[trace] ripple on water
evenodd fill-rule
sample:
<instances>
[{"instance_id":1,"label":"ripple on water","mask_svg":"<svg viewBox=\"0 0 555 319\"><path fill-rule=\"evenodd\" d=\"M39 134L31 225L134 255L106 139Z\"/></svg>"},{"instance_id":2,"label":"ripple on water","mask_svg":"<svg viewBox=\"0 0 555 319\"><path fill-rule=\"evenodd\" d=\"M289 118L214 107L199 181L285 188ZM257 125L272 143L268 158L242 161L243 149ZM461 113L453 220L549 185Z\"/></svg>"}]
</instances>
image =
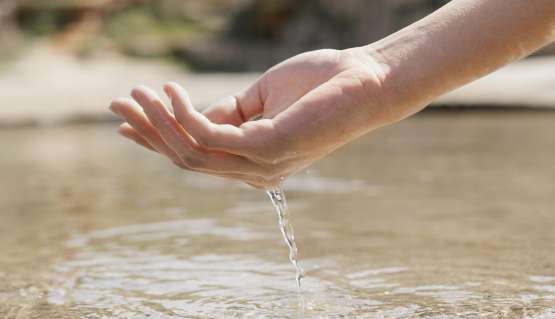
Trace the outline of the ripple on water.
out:
<instances>
[{"instance_id":1,"label":"ripple on water","mask_svg":"<svg viewBox=\"0 0 555 319\"><path fill-rule=\"evenodd\" d=\"M58 284L48 291L48 301L53 304L63 305L76 304L81 312L94 308L103 309L127 309L123 312L128 315L135 310L134 316L154 315L169 318L173 315L182 316L225 314L233 311L259 313L272 313L275 309L286 308L296 309L299 300L291 280L291 271L288 263L274 263L250 255L232 254L195 254L196 250L183 243L196 237L217 236L229 241L255 241L267 237L244 227L230 227L218 225L212 221L202 219L127 226L94 231L84 234L76 234L66 245L76 251L71 258L58 262L53 278ZM315 291L325 291L325 286L314 282L306 287ZM180 251L162 249L169 246L179 247ZM315 303L308 301L307 308ZM178 240L182 245L172 245Z\"/></svg>"},{"instance_id":2,"label":"ripple on water","mask_svg":"<svg viewBox=\"0 0 555 319\"><path fill-rule=\"evenodd\" d=\"M507 317L552 318L555 313L553 294L550 287L555 278L551 276L534 275L528 277L529 289L511 291L499 282L498 287L503 293L492 294L486 287L493 287L491 282L471 281L457 285L434 284L418 285L419 271L398 265L378 268L330 263L330 258L309 259L303 260L308 276L304 282L302 293L298 293L291 279L292 271L287 261L277 262L249 254L225 253L226 249L246 241L253 242L276 238L243 226L223 226L210 219L189 219L138 225L132 225L92 231L84 234L76 234L66 243L73 253L57 263L51 279L54 283L48 290L46 298L49 303L69 307L73 313L85 318L101 314L109 317L132 318L315 318L341 316L363 318L465 318L502 315ZM201 241L208 236L221 238L217 253L210 251L211 242Z\"/></svg>"}]
</instances>

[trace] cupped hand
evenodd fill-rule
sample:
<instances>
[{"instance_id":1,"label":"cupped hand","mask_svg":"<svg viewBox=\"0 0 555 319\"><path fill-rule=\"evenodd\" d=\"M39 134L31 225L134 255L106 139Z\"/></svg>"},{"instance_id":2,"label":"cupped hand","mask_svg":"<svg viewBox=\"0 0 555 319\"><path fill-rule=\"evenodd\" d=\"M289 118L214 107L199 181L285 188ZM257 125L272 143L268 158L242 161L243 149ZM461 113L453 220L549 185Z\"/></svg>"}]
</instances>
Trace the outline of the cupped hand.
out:
<instances>
[{"instance_id":1,"label":"cupped hand","mask_svg":"<svg viewBox=\"0 0 555 319\"><path fill-rule=\"evenodd\" d=\"M165 85L164 90L171 102L173 113L169 111L155 92L144 86L137 87L131 92L132 99L118 98L111 103L110 109L125 121L119 129L120 134L151 150L167 156L174 163L184 169L240 180L258 188L268 188L278 185L281 181L341 146L370 130L393 120L394 116L383 106L386 104L379 66L365 53L357 49L340 51L327 49L304 53L289 59L271 68L246 90L217 102L201 113L195 110L185 90L175 83Z\"/></svg>"}]
</instances>

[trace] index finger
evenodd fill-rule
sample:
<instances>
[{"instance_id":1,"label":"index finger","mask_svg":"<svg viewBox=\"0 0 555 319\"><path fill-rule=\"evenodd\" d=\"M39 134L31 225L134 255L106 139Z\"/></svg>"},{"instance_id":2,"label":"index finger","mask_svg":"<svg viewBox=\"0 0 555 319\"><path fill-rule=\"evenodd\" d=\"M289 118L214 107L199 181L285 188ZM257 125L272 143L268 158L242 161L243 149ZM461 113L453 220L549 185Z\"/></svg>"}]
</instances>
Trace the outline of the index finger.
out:
<instances>
[{"instance_id":1,"label":"index finger","mask_svg":"<svg viewBox=\"0 0 555 319\"><path fill-rule=\"evenodd\" d=\"M176 119L183 127L194 139L202 147L209 150L215 150L248 157L253 155L252 149L266 146L265 143L266 138L272 133L272 124L271 120L261 120L254 122L247 122L238 127L228 124L216 124L212 122L204 115L199 112L193 107L188 95L181 87L174 83L170 83L163 88L171 101Z\"/></svg>"}]
</instances>

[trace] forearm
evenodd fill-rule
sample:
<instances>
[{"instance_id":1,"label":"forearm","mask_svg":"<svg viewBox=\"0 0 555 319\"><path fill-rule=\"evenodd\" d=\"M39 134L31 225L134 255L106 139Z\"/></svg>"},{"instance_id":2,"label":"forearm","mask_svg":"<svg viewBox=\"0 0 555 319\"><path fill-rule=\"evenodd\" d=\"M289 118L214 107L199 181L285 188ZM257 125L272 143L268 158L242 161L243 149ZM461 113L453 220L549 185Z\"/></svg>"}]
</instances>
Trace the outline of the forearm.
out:
<instances>
[{"instance_id":1,"label":"forearm","mask_svg":"<svg viewBox=\"0 0 555 319\"><path fill-rule=\"evenodd\" d=\"M386 98L384 107L388 107L391 121L399 120L420 110L440 95L487 74L504 65L527 55L555 39L555 0L454 0L447 5L427 17L384 39L361 49L378 65L378 71Z\"/></svg>"}]
</instances>

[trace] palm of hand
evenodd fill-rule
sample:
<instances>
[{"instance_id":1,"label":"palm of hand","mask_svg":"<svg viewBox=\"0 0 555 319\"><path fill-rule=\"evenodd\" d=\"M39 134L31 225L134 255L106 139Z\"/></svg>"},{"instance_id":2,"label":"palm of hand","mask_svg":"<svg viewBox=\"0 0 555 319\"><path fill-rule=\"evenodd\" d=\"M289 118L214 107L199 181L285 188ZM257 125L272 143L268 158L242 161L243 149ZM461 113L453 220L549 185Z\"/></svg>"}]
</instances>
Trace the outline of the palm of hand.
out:
<instances>
[{"instance_id":1,"label":"palm of hand","mask_svg":"<svg viewBox=\"0 0 555 319\"><path fill-rule=\"evenodd\" d=\"M144 87L135 88L132 93L133 99L115 99L110 108L127 122L120 130L121 134L150 149L165 155L182 168L240 180L256 187L267 187L279 184L283 178L301 169L359 135L366 129L368 97L379 93L379 81L374 72L369 72L367 65L352 57L335 50L320 50L302 54L287 60L268 70L259 80L246 90L216 103L201 114L194 110L185 91L176 84L166 84L165 91L171 100L175 115L169 113L154 92ZM136 110L140 105L146 116Z\"/></svg>"},{"instance_id":2,"label":"palm of hand","mask_svg":"<svg viewBox=\"0 0 555 319\"><path fill-rule=\"evenodd\" d=\"M340 72L339 59L339 51L331 50L318 50L299 55L285 61L275 66L266 72L262 78L258 83L261 97L264 102L263 109L263 118L272 118L286 109L315 88L326 82L332 77Z\"/></svg>"}]
</instances>

